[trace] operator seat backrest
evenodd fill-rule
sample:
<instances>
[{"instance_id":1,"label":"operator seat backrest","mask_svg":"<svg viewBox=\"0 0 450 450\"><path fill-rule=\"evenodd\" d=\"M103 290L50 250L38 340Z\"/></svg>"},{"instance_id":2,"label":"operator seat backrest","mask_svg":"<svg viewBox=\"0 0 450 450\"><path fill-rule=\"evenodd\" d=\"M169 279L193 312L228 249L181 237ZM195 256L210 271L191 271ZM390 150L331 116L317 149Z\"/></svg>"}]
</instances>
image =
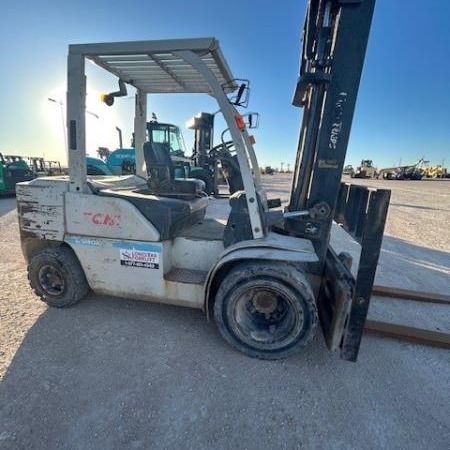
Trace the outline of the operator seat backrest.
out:
<instances>
[{"instance_id":1,"label":"operator seat backrest","mask_svg":"<svg viewBox=\"0 0 450 450\"><path fill-rule=\"evenodd\" d=\"M205 184L202 180L194 179L175 179L175 168L170 156L170 149L169 144L149 142L145 142L143 146L145 163L146 163L149 188L155 193L159 195L169 194L172 195L176 194L185 195L196 197L202 195L205 188Z\"/></svg>"},{"instance_id":2,"label":"operator seat backrest","mask_svg":"<svg viewBox=\"0 0 450 450\"><path fill-rule=\"evenodd\" d=\"M146 141L143 146L144 157L147 168L147 172L151 167L158 166L167 166L169 170L171 180L174 180L175 171L173 163L170 156L170 148L168 144L162 143L157 143Z\"/></svg>"}]
</instances>

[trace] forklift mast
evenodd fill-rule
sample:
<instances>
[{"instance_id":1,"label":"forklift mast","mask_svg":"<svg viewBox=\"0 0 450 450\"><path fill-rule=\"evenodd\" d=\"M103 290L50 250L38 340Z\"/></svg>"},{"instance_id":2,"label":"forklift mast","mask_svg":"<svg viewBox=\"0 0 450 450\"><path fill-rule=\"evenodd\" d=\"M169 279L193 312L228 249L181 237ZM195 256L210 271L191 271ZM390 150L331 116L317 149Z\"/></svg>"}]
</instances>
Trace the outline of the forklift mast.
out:
<instances>
[{"instance_id":1,"label":"forklift mast","mask_svg":"<svg viewBox=\"0 0 450 450\"><path fill-rule=\"evenodd\" d=\"M190 120L187 124L187 128L194 130L194 142L193 157L195 166L209 168L209 152L213 147L213 137L214 115L209 113L201 112Z\"/></svg>"},{"instance_id":2,"label":"forklift mast","mask_svg":"<svg viewBox=\"0 0 450 450\"><path fill-rule=\"evenodd\" d=\"M305 21L300 69L300 73L292 104L304 108L289 206L285 218L285 230L291 235L312 240L319 261L315 267L310 267L310 274L320 278L317 301L319 317L328 347L332 350L338 350L343 359L356 361L367 315L380 252L391 191L341 183L341 179L375 3L375 0L310 0ZM330 244L331 228L334 219L361 247L356 279L351 272L352 259L348 253L337 254Z\"/></svg>"},{"instance_id":3,"label":"forklift mast","mask_svg":"<svg viewBox=\"0 0 450 450\"><path fill-rule=\"evenodd\" d=\"M287 219L286 228L296 236L311 239L314 243L319 259L323 262L327 253L328 240L340 186L341 178L364 60L375 2L375 0L310 0L305 20L303 36L303 52L301 56L300 74L293 99L293 104L304 109L289 205L289 211L312 210L316 212L315 217L295 216Z\"/></svg>"}]
</instances>

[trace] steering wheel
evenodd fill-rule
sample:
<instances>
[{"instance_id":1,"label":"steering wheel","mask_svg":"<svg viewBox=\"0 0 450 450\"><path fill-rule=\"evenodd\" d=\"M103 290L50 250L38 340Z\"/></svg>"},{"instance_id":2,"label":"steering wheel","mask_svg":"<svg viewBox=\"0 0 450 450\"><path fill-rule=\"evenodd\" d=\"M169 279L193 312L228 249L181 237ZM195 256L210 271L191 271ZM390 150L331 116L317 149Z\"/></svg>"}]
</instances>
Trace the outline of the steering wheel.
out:
<instances>
[{"instance_id":1,"label":"steering wheel","mask_svg":"<svg viewBox=\"0 0 450 450\"><path fill-rule=\"evenodd\" d=\"M208 153L213 154L221 150L225 150L231 153L233 153L235 152L234 145L234 141L232 140L228 140L230 141L223 142L215 146L208 151L210 152Z\"/></svg>"}]
</instances>

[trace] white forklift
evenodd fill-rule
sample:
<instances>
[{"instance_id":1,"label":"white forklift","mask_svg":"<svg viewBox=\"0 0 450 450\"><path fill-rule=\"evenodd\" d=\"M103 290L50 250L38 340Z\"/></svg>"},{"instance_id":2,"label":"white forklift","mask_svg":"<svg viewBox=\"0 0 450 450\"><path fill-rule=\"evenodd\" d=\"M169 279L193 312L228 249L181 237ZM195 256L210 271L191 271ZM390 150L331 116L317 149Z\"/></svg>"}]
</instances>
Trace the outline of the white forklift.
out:
<instances>
[{"instance_id":1,"label":"white forklift","mask_svg":"<svg viewBox=\"0 0 450 450\"><path fill-rule=\"evenodd\" d=\"M202 309L208 317L214 317L221 334L232 346L250 356L268 359L287 357L308 343L314 335L319 319L329 348L338 351L342 358L356 361L380 249L389 196L389 191L375 191L359 186L339 186L375 0L310 2L305 27L301 72L294 98L294 104L305 108L290 205L282 211L279 201L267 200L260 178L257 160L244 118L237 110L243 90L234 79L215 38L210 38L70 45L68 59L67 119L70 177L39 178L17 186L17 198L21 238L31 285L37 295L51 306L65 307L75 304L91 290L100 294L159 302ZM161 147L145 140L147 113L147 95L156 93L204 93L216 99L234 144L244 188L230 197L231 210L225 222L206 214L209 200L200 180L175 178L172 164ZM87 177L85 133L86 58L119 78L120 90L110 97L123 95L125 83L136 87L135 120L136 175L107 177ZM362 243L362 251L358 276L354 278L349 269L351 262L347 254L337 255L328 244L333 218ZM227 94L238 91L232 101Z\"/></svg>"}]
</instances>

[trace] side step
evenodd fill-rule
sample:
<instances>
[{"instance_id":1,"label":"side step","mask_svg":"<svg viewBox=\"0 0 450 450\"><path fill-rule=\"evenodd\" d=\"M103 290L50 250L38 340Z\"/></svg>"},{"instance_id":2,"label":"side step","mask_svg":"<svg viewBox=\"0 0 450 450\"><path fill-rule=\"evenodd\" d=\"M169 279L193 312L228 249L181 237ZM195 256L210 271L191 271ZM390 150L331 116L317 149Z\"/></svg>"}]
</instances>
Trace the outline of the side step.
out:
<instances>
[{"instance_id":1,"label":"side step","mask_svg":"<svg viewBox=\"0 0 450 450\"><path fill-rule=\"evenodd\" d=\"M179 268L174 268L164 276L164 279L168 281L188 284L192 284L203 285L206 279L208 272L204 271L194 270Z\"/></svg>"}]
</instances>

